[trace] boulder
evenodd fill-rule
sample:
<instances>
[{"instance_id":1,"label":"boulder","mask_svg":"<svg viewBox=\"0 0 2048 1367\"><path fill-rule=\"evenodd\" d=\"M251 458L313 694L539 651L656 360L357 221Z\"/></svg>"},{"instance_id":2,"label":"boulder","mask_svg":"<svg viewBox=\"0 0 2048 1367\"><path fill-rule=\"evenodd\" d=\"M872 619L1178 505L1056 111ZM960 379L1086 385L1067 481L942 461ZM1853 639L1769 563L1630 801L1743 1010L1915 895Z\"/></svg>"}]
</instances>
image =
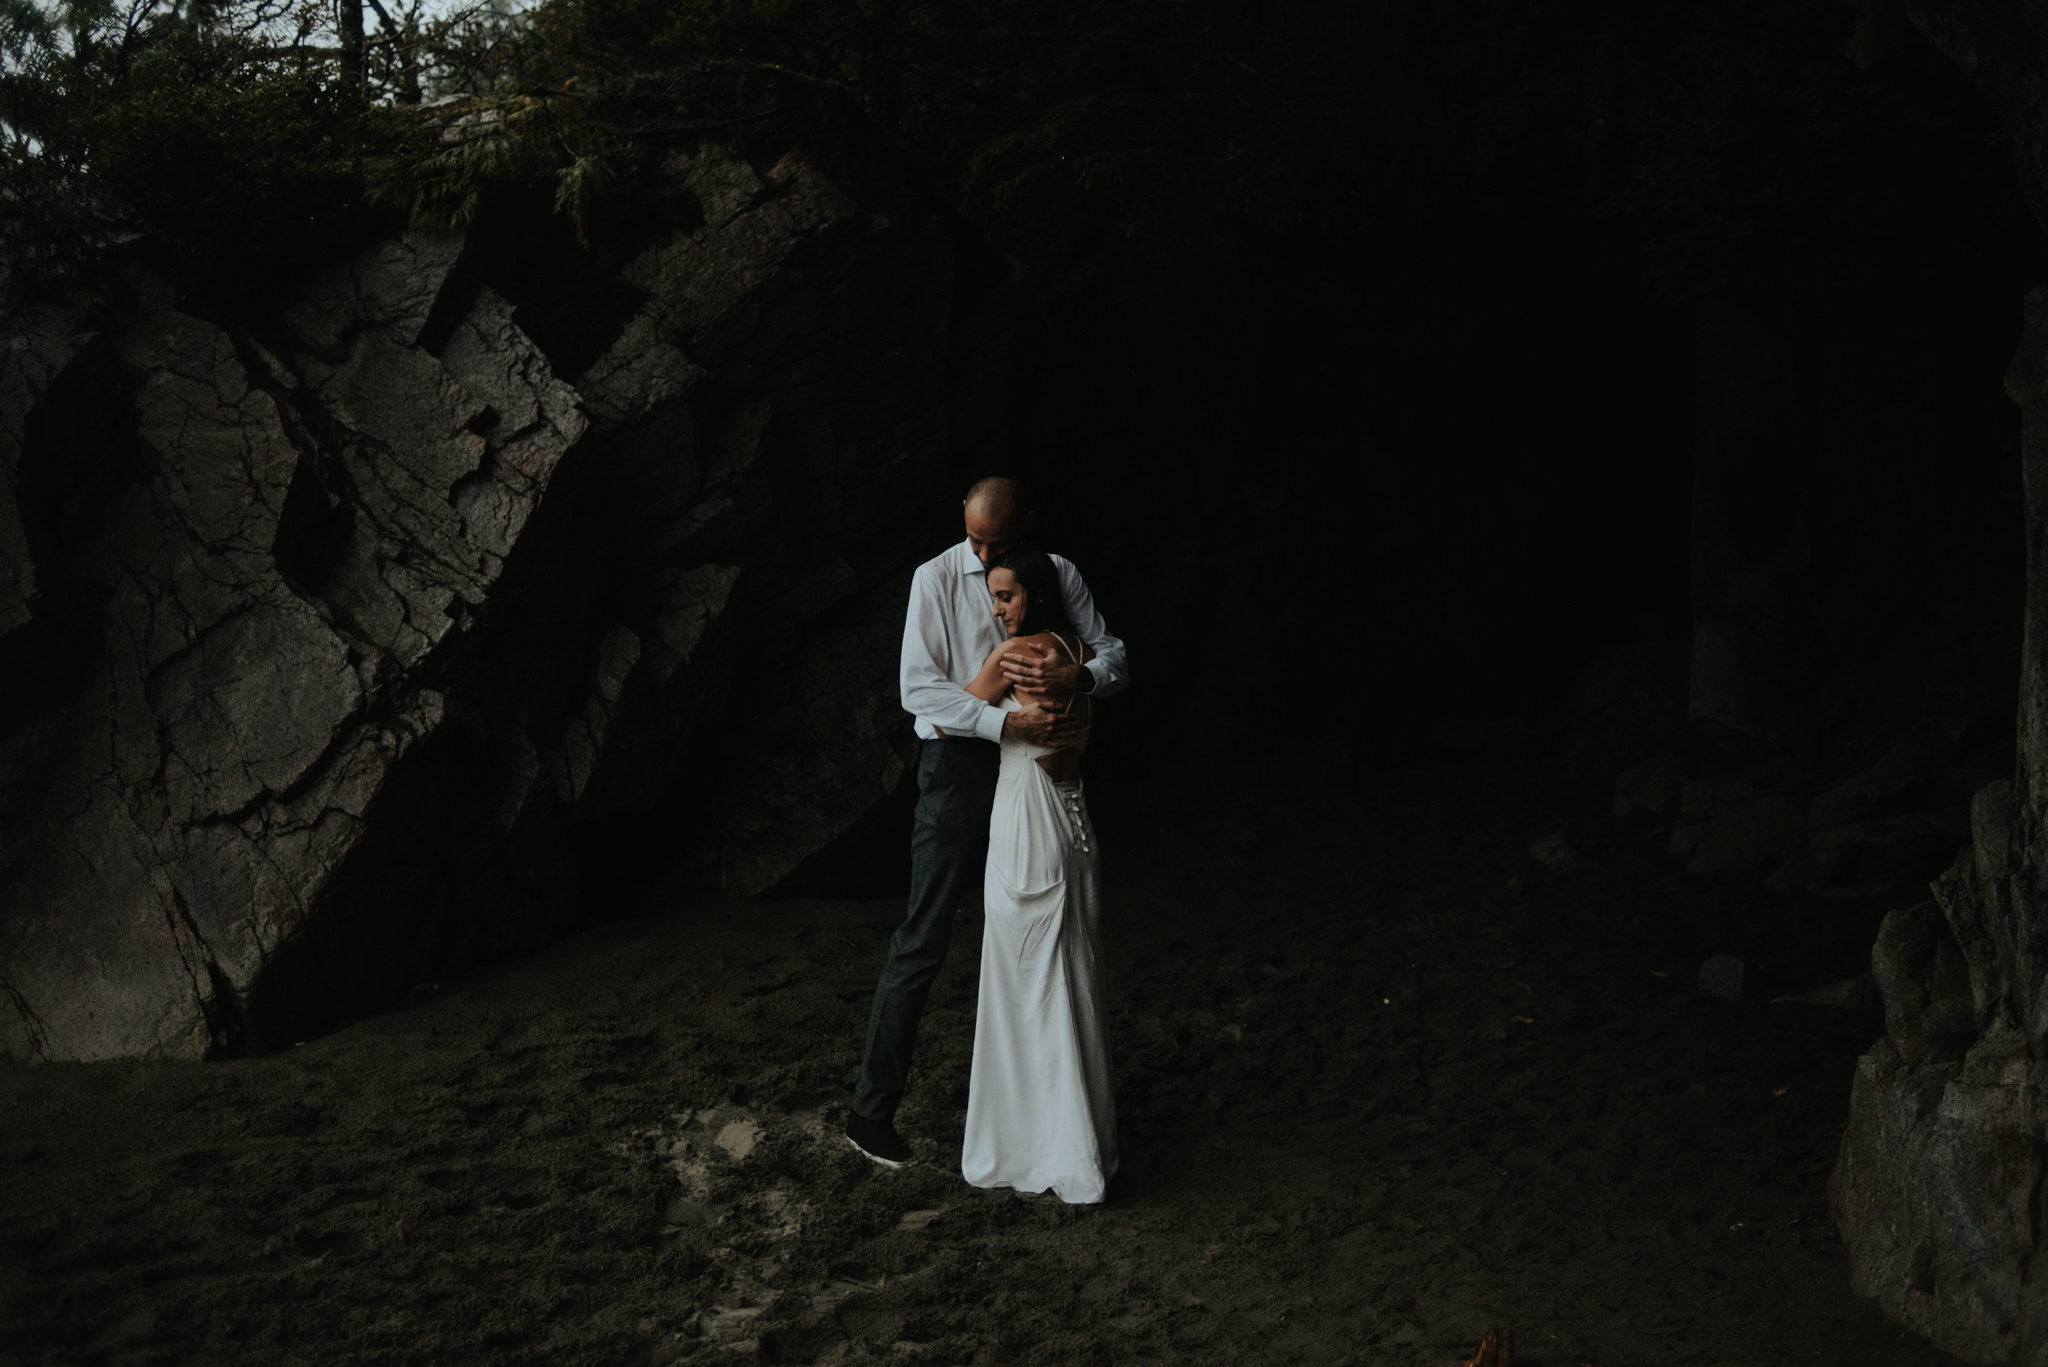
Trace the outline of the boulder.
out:
<instances>
[{"instance_id":1,"label":"boulder","mask_svg":"<svg viewBox=\"0 0 2048 1367\"><path fill-rule=\"evenodd\" d=\"M2035 794L2048 768L2048 678L2041 671L2042 626L2048 619L2048 564L2043 532L2048 510L2048 289L2029 295L2025 335L2006 384L2022 411L2029 575L2018 780L1983 787L1970 805L1970 843L1932 886L1935 899L1887 916L1872 955L1873 979L1885 1005L1886 1034L1859 1063L1830 1200L1850 1253L1853 1286L1878 1300L1890 1316L1964 1360L1979 1363L2048 1363L2048 1301L2031 1270L2045 1252L2036 1208L2043 1171L2040 1136L2048 1129L2048 909L2040 894L2048 858ZM1949 730L1929 725L1880 765L1837 788L1828 800L1846 814L1865 809L1870 793L1937 766L1953 741Z\"/></svg>"},{"instance_id":2,"label":"boulder","mask_svg":"<svg viewBox=\"0 0 2048 1367\"><path fill-rule=\"evenodd\" d=\"M48 310L11 319L0 355L0 660L23 660L35 686L0 689L0 994L0 1052L19 1058L193 1057L290 1042L436 974L522 949L628 908L578 892L578 851L645 820L674 821L648 853L695 867L723 893L763 893L903 786L915 753L893 681L907 569L958 533L943 517L956 466L993 435L986 419L962 450L948 427L949 367L982 377L988 358L948 350L961 237L883 157L848 147L848 110L755 123L748 144L678 144L651 171L670 219L639 247L606 259L542 231L500 239L411 233L372 243L260 316L210 319L179 311L173 285L153 284L99 333ZM571 343L560 319L604 316L573 284L601 276L605 299L629 301L594 344ZM41 466L74 471L56 493Z\"/></svg>"}]
</instances>

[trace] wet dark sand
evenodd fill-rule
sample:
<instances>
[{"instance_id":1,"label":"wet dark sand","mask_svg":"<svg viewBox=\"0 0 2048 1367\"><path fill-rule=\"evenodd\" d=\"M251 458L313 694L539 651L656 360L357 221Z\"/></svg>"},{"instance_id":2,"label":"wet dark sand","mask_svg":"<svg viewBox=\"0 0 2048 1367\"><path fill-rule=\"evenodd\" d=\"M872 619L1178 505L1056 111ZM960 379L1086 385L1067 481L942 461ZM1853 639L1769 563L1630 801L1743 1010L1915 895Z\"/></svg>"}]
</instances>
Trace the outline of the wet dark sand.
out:
<instances>
[{"instance_id":1,"label":"wet dark sand","mask_svg":"<svg viewBox=\"0 0 2048 1367\"><path fill-rule=\"evenodd\" d=\"M1512 1324L1525 1363L1909 1364L1950 1362L1855 1298L1823 1198L1855 1055L1881 1031L1876 1011L1698 1000L1690 983L1701 957L1724 949L1763 966L1763 994L1805 992L1856 972L1885 903L1718 886L1666 870L1650 838L1536 773L1483 774L1468 767L1380 773L1348 785L1193 769L1163 779L1098 783L1093 795L1111 889L1109 943L1125 1169L1100 1209L968 1189L957 1174L979 938L968 915L927 1020L919 1078L900 1122L924 1160L899 1174L876 1171L838 1137L876 971L900 904L791 902L650 915L456 984L278 1055L225 1063L0 1068L0 1360L8 1363L619 1364L732 1361L1457 1363L1491 1323ZM1600 866L1565 876L1538 869L1526 847L1561 828Z\"/></svg>"}]
</instances>

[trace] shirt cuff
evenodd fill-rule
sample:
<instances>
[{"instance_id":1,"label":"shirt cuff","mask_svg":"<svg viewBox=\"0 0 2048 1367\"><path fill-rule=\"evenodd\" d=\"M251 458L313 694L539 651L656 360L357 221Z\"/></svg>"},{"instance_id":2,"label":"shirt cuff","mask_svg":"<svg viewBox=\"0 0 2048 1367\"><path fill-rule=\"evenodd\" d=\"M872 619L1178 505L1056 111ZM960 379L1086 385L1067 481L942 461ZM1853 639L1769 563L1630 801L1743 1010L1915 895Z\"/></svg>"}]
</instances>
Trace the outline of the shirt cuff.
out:
<instances>
[{"instance_id":1,"label":"shirt cuff","mask_svg":"<svg viewBox=\"0 0 2048 1367\"><path fill-rule=\"evenodd\" d=\"M1006 713L1003 709L990 705L984 707L975 724L975 735L981 739L999 743L1002 735Z\"/></svg>"},{"instance_id":2,"label":"shirt cuff","mask_svg":"<svg viewBox=\"0 0 2048 1367\"><path fill-rule=\"evenodd\" d=\"M1093 677L1095 684L1087 691L1092 694L1115 681L1114 671L1099 659L1087 661L1084 667Z\"/></svg>"}]
</instances>

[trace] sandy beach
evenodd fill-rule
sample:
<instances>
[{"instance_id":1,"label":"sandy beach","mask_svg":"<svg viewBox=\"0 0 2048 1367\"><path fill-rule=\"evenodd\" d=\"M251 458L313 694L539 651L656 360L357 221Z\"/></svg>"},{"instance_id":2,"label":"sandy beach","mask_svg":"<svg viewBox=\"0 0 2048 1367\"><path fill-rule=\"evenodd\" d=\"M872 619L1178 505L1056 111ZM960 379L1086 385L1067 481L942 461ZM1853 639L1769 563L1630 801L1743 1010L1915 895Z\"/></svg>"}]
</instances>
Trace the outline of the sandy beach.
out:
<instances>
[{"instance_id":1,"label":"sandy beach","mask_svg":"<svg viewBox=\"0 0 2048 1367\"><path fill-rule=\"evenodd\" d=\"M642 915L460 981L420 985L405 1004L272 1055L211 1064L120 1063L0 1069L0 1360L8 1363L503 1364L1249 1362L1455 1364L1492 1324L1512 1325L1523 1364L1930 1364L1950 1361L1855 1297L1824 1198L1855 1059L1883 1030L1878 1011L1776 1001L1853 977L1887 901L1722 886L1670 871L1658 840L1540 772L1461 765L1351 775L1350 766L1112 777L1091 788L1109 876L1111 997L1125 1166L1100 1208L968 1188L957 1175L980 929L967 912L925 1024L918 1074L900 1123L921 1161L900 1173L875 1170L839 1136L875 976L901 902L784 901L681 909L652 894ZM1749 999L1735 1005L1697 995L1699 961L1719 951L1749 965ZM1551 832L1571 843L1582 867L1557 873L1526 852Z\"/></svg>"}]
</instances>

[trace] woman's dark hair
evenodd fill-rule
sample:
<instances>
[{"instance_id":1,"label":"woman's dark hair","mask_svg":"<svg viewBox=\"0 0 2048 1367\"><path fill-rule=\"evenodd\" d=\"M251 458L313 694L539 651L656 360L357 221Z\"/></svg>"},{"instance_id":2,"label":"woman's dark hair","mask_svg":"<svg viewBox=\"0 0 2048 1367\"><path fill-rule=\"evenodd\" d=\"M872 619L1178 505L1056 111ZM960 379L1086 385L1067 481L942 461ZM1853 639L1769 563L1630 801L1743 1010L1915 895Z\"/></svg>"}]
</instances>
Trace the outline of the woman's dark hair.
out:
<instances>
[{"instance_id":1,"label":"woman's dark hair","mask_svg":"<svg viewBox=\"0 0 2048 1367\"><path fill-rule=\"evenodd\" d=\"M1015 576L1026 594L1026 604L1018 635L1027 636L1049 631L1074 636L1078 634L1068 614L1064 591L1056 568L1048 554L1034 548L1016 548L1004 554L989 567L991 572L999 568L1008 570Z\"/></svg>"}]
</instances>

